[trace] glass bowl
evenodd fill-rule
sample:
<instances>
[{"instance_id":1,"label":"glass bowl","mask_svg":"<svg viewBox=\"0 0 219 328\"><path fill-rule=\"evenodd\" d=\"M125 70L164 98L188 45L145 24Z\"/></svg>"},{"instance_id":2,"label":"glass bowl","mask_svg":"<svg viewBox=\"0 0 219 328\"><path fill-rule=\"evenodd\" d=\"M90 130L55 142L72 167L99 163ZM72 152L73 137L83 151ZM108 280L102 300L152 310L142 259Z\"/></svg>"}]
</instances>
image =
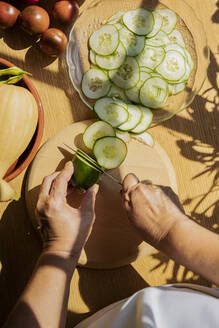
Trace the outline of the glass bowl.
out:
<instances>
[{"instance_id":1,"label":"glass bowl","mask_svg":"<svg viewBox=\"0 0 219 328\"><path fill-rule=\"evenodd\" d=\"M192 73L184 91L176 95L170 96L162 109L153 110L154 116L153 123L158 124L170 118L190 105L196 95L200 90L206 78L209 59L209 50L207 44L206 34L202 23L195 13L191 6L182 0L162 0L162 3L155 0L94 0L82 7L80 15L71 29L67 51L67 61L70 78L74 87L79 94L83 102L92 110L95 101L87 98L83 93L81 87L81 83L83 75L90 67L88 41L91 33L97 29L112 15L121 10L126 11L138 8L140 7L153 10L158 8L167 7L177 13L179 17L176 28L180 30L183 35L186 45L194 60L195 64L195 68Z\"/></svg>"}]
</instances>

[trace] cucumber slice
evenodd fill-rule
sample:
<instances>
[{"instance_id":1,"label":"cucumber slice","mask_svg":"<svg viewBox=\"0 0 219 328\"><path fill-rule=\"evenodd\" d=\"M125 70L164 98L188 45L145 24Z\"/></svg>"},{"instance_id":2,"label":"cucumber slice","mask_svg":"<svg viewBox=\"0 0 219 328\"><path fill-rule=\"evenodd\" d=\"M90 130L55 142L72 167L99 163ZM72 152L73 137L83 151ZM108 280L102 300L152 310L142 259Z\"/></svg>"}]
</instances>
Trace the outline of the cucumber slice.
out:
<instances>
[{"instance_id":1,"label":"cucumber slice","mask_svg":"<svg viewBox=\"0 0 219 328\"><path fill-rule=\"evenodd\" d=\"M162 31L158 32L153 38L146 39L145 44L148 45L156 47L162 47L169 43L170 42L168 37L166 33Z\"/></svg>"},{"instance_id":2,"label":"cucumber slice","mask_svg":"<svg viewBox=\"0 0 219 328\"><path fill-rule=\"evenodd\" d=\"M159 73L153 72L149 75L151 75L151 77L156 77L163 78Z\"/></svg>"},{"instance_id":3,"label":"cucumber slice","mask_svg":"<svg viewBox=\"0 0 219 328\"><path fill-rule=\"evenodd\" d=\"M133 87L138 83L140 75L138 62L135 58L131 57L126 57L126 58L123 64L116 70L110 70L109 73L109 77L111 80L113 82L118 86L124 89L128 89Z\"/></svg>"},{"instance_id":4,"label":"cucumber slice","mask_svg":"<svg viewBox=\"0 0 219 328\"><path fill-rule=\"evenodd\" d=\"M113 169L119 167L124 160L125 160L127 153L127 147L124 141L116 137L104 137L102 138L97 140L94 145L93 151L99 165L104 168L107 169Z\"/></svg>"},{"instance_id":5,"label":"cucumber slice","mask_svg":"<svg viewBox=\"0 0 219 328\"><path fill-rule=\"evenodd\" d=\"M178 44L170 44L166 45L164 49L166 53L167 52L171 50L177 51L180 52L186 59L186 57L185 53L184 48L183 48Z\"/></svg>"},{"instance_id":6,"label":"cucumber slice","mask_svg":"<svg viewBox=\"0 0 219 328\"><path fill-rule=\"evenodd\" d=\"M143 50L136 58L141 69L142 71L142 67L147 67L151 69L152 70L158 66L162 61L165 55L163 48L159 47L153 47L146 45L145 45Z\"/></svg>"},{"instance_id":7,"label":"cucumber slice","mask_svg":"<svg viewBox=\"0 0 219 328\"><path fill-rule=\"evenodd\" d=\"M126 49L127 55L130 56L135 56L137 55L143 50L144 46L145 39L144 36L139 36L134 34L126 28L124 26L119 32L119 36L120 40L123 44Z\"/></svg>"},{"instance_id":8,"label":"cucumber slice","mask_svg":"<svg viewBox=\"0 0 219 328\"><path fill-rule=\"evenodd\" d=\"M147 67L143 66L140 67L140 72L145 72L150 74L154 71L153 70Z\"/></svg>"},{"instance_id":9,"label":"cucumber slice","mask_svg":"<svg viewBox=\"0 0 219 328\"><path fill-rule=\"evenodd\" d=\"M118 29L116 30L120 31L123 27L124 29L124 25L120 23L117 23L113 25ZM121 40L120 39L120 41L121 41Z\"/></svg>"},{"instance_id":10,"label":"cucumber slice","mask_svg":"<svg viewBox=\"0 0 219 328\"><path fill-rule=\"evenodd\" d=\"M153 147L155 143L154 139L151 134L147 132L143 132L143 133L136 135L133 134L132 137L137 140L151 147Z\"/></svg>"},{"instance_id":11,"label":"cucumber slice","mask_svg":"<svg viewBox=\"0 0 219 328\"><path fill-rule=\"evenodd\" d=\"M142 8L137 8L139 9L131 10L124 14L123 18L123 22L127 27L130 30L134 33L138 35L146 35L152 31L154 24L154 18L151 12L147 10Z\"/></svg>"},{"instance_id":12,"label":"cucumber slice","mask_svg":"<svg viewBox=\"0 0 219 328\"><path fill-rule=\"evenodd\" d=\"M184 47L184 51L186 58L187 62L190 68L190 73L193 71L194 67L194 62L191 55L187 49L185 48Z\"/></svg>"},{"instance_id":13,"label":"cucumber slice","mask_svg":"<svg viewBox=\"0 0 219 328\"><path fill-rule=\"evenodd\" d=\"M131 141L131 134L130 136L129 132L117 130L116 128L116 137L121 139L126 143L127 143Z\"/></svg>"},{"instance_id":14,"label":"cucumber slice","mask_svg":"<svg viewBox=\"0 0 219 328\"><path fill-rule=\"evenodd\" d=\"M163 77L169 81L177 81L181 79L184 75L186 71L185 64L185 59L182 55L182 54L177 51L169 50L166 54L164 59L160 65L156 68L157 72L163 76Z\"/></svg>"},{"instance_id":15,"label":"cucumber slice","mask_svg":"<svg viewBox=\"0 0 219 328\"><path fill-rule=\"evenodd\" d=\"M117 102L111 98L106 97L98 100L96 102L94 106L94 110L100 119L108 123L114 127L117 127L128 120L128 111L122 106L117 103L119 102L115 103Z\"/></svg>"},{"instance_id":16,"label":"cucumber slice","mask_svg":"<svg viewBox=\"0 0 219 328\"><path fill-rule=\"evenodd\" d=\"M141 120L142 116L142 112L140 108L135 105L131 104L128 104L127 108L129 116L128 115L128 120L117 128L120 128L118 129L124 131L128 131L133 129L138 125Z\"/></svg>"},{"instance_id":17,"label":"cucumber slice","mask_svg":"<svg viewBox=\"0 0 219 328\"><path fill-rule=\"evenodd\" d=\"M113 15L107 20L107 24L115 24L121 21L123 16L125 13L125 11L119 11Z\"/></svg>"},{"instance_id":18,"label":"cucumber slice","mask_svg":"<svg viewBox=\"0 0 219 328\"><path fill-rule=\"evenodd\" d=\"M111 125L103 121L98 121L88 126L90 127L87 127L83 135L83 141L87 148L92 150L95 142L96 140L105 136L115 136L115 132Z\"/></svg>"},{"instance_id":19,"label":"cucumber slice","mask_svg":"<svg viewBox=\"0 0 219 328\"><path fill-rule=\"evenodd\" d=\"M178 81L178 83L185 82L187 82L189 78L191 73L191 69L188 63L186 61L185 65L186 71L182 78Z\"/></svg>"},{"instance_id":20,"label":"cucumber slice","mask_svg":"<svg viewBox=\"0 0 219 328\"><path fill-rule=\"evenodd\" d=\"M150 125L152 121L153 117L153 115L152 111L148 108L141 106L139 106L142 111L142 118L138 125L133 129L130 131L131 133L138 134L142 133L147 130L147 129Z\"/></svg>"},{"instance_id":21,"label":"cucumber slice","mask_svg":"<svg viewBox=\"0 0 219 328\"><path fill-rule=\"evenodd\" d=\"M152 12L152 14L154 18L154 24L153 28L151 32L147 34L147 38L151 38L155 36L161 29L163 23L163 19L161 15L160 15L156 10Z\"/></svg>"},{"instance_id":22,"label":"cucumber slice","mask_svg":"<svg viewBox=\"0 0 219 328\"><path fill-rule=\"evenodd\" d=\"M127 90L125 90L125 93L129 100L135 102L135 103L139 103L140 102L139 95L139 91L141 87L146 80L151 77L151 74L143 71L140 71L140 79L136 86Z\"/></svg>"},{"instance_id":23,"label":"cucumber slice","mask_svg":"<svg viewBox=\"0 0 219 328\"><path fill-rule=\"evenodd\" d=\"M108 56L104 56L96 55L96 62L99 67L104 69L109 70L115 69L120 67L124 61L126 57L126 50L122 43L120 42L117 48L113 54Z\"/></svg>"},{"instance_id":24,"label":"cucumber slice","mask_svg":"<svg viewBox=\"0 0 219 328\"><path fill-rule=\"evenodd\" d=\"M82 80L82 90L83 92L88 98L95 99L105 96L109 91L110 87L110 82L107 75L102 71L100 69L92 68L85 73Z\"/></svg>"},{"instance_id":25,"label":"cucumber slice","mask_svg":"<svg viewBox=\"0 0 219 328\"><path fill-rule=\"evenodd\" d=\"M114 25L104 25L99 29L94 32L93 33L90 37L89 42L89 44L91 48L96 54L104 56L109 55L111 55L117 48L119 44L119 35L118 31Z\"/></svg>"},{"instance_id":26,"label":"cucumber slice","mask_svg":"<svg viewBox=\"0 0 219 328\"><path fill-rule=\"evenodd\" d=\"M162 108L168 96L168 85L166 81L158 77L152 77L145 81L143 85L140 90L140 100L143 105L152 108Z\"/></svg>"},{"instance_id":27,"label":"cucumber slice","mask_svg":"<svg viewBox=\"0 0 219 328\"><path fill-rule=\"evenodd\" d=\"M77 150L77 153L75 155L77 158L82 159L91 166L93 167L100 172L103 172L102 168L99 165L96 160L95 160L87 154L84 152L80 150Z\"/></svg>"},{"instance_id":28,"label":"cucumber slice","mask_svg":"<svg viewBox=\"0 0 219 328\"><path fill-rule=\"evenodd\" d=\"M90 48L89 54L89 58L91 62L93 65L97 65L96 61L96 57L95 59L96 55Z\"/></svg>"},{"instance_id":29,"label":"cucumber slice","mask_svg":"<svg viewBox=\"0 0 219 328\"><path fill-rule=\"evenodd\" d=\"M76 155L76 159L74 161L74 172L73 176L71 180L72 184L84 189L88 189L89 188L96 183L97 183L102 173L102 172L99 171L84 159L79 156Z\"/></svg>"},{"instance_id":30,"label":"cucumber slice","mask_svg":"<svg viewBox=\"0 0 219 328\"><path fill-rule=\"evenodd\" d=\"M170 95L175 95L183 91L185 88L186 83L184 82L176 84L168 84L169 94Z\"/></svg>"},{"instance_id":31,"label":"cucumber slice","mask_svg":"<svg viewBox=\"0 0 219 328\"><path fill-rule=\"evenodd\" d=\"M186 47L183 36L182 36L181 32L176 29L174 29L168 36L171 43L180 45L181 46L185 48Z\"/></svg>"},{"instance_id":32,"label":"cucumber slice","mask_svg":"<svg viewBox=\"0 0 219 328\"><path fill-rule=\"evenodd\" d=\"M161 29L164 32L168 34L172 32L175 27L177 23L177 16L175 12L169 9L158 9L157 12L161 15L163 19L163 23Z\"/></svg>"},{"instance_id":33,"label":"cucumber slice","mask_svg":"<svg viewBox=\"0 0 219 328\"><path fill-rule=\"evenodd\" d=\"M113 85L112 85L107 95L108 97L121 99L122 100L126 102L129 101L125 94L125 93L122 88L117 87L119 86Z\"/></svg>"}]
</instances>

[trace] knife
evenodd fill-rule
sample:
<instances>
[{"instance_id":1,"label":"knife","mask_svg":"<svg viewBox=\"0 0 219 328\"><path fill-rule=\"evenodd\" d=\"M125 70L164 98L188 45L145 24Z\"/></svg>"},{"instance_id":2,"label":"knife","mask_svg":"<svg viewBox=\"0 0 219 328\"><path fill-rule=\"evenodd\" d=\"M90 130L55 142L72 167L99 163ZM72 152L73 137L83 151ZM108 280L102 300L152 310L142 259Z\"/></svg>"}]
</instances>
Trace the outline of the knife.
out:
<instances>
[{"instance_id":1,"label":"knife","mask_svg":"<svg viewBox=\"0 0 219 328\"><path fill-rule=\"evenodd\" d=\"M100 169L101 173L102 173L112 180L118 184L122 186L122 183L116 178L102 169L101 167ZM64 143L65 146L71 150L74 154L77 153L77 150L76 150L68 145ZM78 150L79 150L83 153L85 152L83 151L82 150L78 148ZM90 157L89 156L89 155L86 154L86 156Z\"/></svg>"}]
</instances>

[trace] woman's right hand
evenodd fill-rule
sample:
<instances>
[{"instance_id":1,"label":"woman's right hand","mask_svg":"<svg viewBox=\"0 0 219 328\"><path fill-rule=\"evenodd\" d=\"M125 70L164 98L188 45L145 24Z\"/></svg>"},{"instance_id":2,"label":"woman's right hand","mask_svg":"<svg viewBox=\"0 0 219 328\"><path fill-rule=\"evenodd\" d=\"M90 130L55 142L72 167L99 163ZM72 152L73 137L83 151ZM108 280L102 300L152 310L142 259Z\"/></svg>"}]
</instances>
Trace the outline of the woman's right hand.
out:
<instances>
[{"instance_id":1,"label":"woman's right hand","mask_svg":"<svg viewBox=\"0 0 219 328\"><path fill-rule=\"evenodd\" d=\"M128 174L123 181L123 186L122 195L124 207L130 220L140 233L145 241L158 248L161 241L163 241L173 228L178 221L188 219L186 216L177 196L170 187L164 187L151 184L146 184L140 183L137 177L133 174Z\"/></svg>"}]
</instances>

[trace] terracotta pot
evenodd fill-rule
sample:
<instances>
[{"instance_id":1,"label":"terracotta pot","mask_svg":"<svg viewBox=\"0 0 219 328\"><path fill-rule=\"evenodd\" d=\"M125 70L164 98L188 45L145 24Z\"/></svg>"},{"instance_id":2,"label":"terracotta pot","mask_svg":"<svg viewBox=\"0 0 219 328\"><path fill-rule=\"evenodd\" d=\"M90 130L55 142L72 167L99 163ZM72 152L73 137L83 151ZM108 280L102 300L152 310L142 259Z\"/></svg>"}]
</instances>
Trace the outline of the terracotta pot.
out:
<instances>
[{"instance_id":1,"label":"terracotta pot","mask_svg":"<svg viewBox=\"0 0 219 328\"><path fill-rule=\"evenodd\" d=\"M44 114L43 109L39 95L30 78L26 75L24 75L22 80L15 84L27 88L31 92L35 99L38 107L38 123L34 134L28 146L21 156L13 163L4 176L4 180L8 182L16 177L30 164L34 157L40 145L43 134L44 122ZM0 58L0 68L16 66L10 62L4 59Z\"/></svg>"}]
</instances>

